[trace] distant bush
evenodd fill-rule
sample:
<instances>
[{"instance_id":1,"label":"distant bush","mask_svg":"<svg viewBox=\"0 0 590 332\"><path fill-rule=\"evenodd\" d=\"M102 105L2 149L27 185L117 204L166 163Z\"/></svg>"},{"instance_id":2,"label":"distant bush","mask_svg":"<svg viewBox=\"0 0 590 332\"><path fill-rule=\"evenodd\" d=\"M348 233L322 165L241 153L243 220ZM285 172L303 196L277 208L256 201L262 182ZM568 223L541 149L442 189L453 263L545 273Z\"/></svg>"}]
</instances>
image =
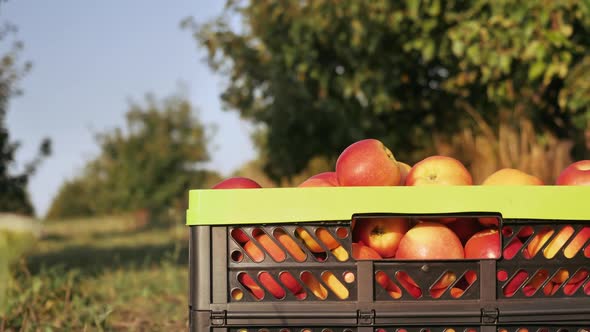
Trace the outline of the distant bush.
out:
<instances>
[{"instance_id":1,"label":"distant bush","mask_svg":"<svg viewBox=\"0 0 590 332\"><path fill-rule=\"evenodd\" d=\"M165 214L171 208L183 209L189 189L207 187L220 180L220 176L215 172L204 169L203 163L209 160L207 144L209 138L209 129L199 121L193 108L188 101L181 97L175 96L159 102L152 96L147 96L145 105L132 104L126 115L128 125L123 129L119 128L98 135L97 140L101 151L98 157L88 162L82 173L78 176L65 182L50 206L47 218L58 218L130 212L147 209L152 213Z\"/></svg>"}]
</instances>

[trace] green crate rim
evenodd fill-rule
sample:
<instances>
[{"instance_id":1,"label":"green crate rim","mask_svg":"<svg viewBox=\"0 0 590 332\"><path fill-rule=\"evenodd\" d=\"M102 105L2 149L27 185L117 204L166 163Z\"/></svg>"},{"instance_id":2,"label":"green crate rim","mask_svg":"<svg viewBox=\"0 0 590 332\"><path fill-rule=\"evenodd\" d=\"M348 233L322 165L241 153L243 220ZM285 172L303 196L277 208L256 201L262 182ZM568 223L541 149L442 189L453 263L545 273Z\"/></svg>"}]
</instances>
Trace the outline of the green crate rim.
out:
<instances>
[{"instance_id":1,"label":"green crate rim","mask_svg":"<svg viewBox=\"0 0 590 332\"><path fill-rule=\"evenodd\" d=\"M574 220L583 220L590 221L590 186L416 186L412 187L317 187L295 188L234 189L215 190L207 189L189 191L189 207L186 213L186 226L279 223L349 220L355 215L364 214L428 215L435 214L457 214L464 213L479 214L496 213L507 219Z\"/></svg>"}]
</instances>

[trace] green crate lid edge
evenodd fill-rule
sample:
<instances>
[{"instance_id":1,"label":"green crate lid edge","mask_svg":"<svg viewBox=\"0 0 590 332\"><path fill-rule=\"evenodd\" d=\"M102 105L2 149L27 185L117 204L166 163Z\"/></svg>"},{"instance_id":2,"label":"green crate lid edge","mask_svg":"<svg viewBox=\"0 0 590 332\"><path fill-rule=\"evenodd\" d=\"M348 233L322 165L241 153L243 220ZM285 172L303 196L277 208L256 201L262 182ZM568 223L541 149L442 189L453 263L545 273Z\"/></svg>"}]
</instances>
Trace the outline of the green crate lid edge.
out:
<instances>
[{"instance_id":1,"label":"green crate lid edge","mask_svg":"<svg viewBox=\"0 0 590 332\"><path fill-rule=\"evenodd\" d=\"M437 214L460 213L499 213L503 218L518 219L573 220L590 220L590 186L426 186L404 187L349 187L285 188L202 190L190 190L186 225L217 225L279 223L348 220L355 214L383 213L388 214Z\"/></svg>"}]
</instances>

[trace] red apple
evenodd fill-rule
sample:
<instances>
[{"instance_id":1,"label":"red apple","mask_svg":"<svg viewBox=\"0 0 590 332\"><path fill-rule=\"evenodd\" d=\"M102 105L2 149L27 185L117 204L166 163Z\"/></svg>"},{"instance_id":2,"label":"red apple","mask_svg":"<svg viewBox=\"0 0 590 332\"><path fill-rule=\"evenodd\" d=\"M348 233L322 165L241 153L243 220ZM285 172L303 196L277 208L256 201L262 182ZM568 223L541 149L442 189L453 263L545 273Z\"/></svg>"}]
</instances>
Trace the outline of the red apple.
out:
<instances>
[{"instance_id":1,"label":"red apple","mask_svg":"<svg viewBox=\"0 0 590 332\"><path fill-rule=\"evenodd\" d=\"M390 186L399 185L400 179L400 170L397 163L391 151L378 140L374 139L365 139L354 143L347 147L340 155L336 163L336 170L338 181L341 186Z\"/></svg>"},{"instance_id":2,"label":"red apple","mask_svg":"<svg viewBox=\"0 0 590 332\"><path fill-rule=\"evenodd\" d=\"M527 296L532 296L548 278L548 272L545 270L541 270L535 274L526 284L522 289L522 292Z\"/></svg>"},{"instance_id":3,"label":"red apple","mask_svg":"<svg viewBox=\"0 0 590 332\"><path fill-rule=\"evenodd\" d=\"M523 246L523 242L517 237L514 237L504 249L503 252L503 258L509 260L515 257L519 252ZM525 248L522 252L522 256L527 259L531 258L528 248Z\"/></svg>"},{"instance_id":4,"label":"red apple","mask_svg":"<svg viewBox=\"0 0 590 332\"><path fill-rule=\"evenodd\" d=\"M590 160L580 160L582 161L575 162L571 164L562 171L558 177L556 183L558 185L590 185Z\"/></svg>"},{"instance_id":5,"label":"red apple","mask_svg":"<svg viewBox=\"0 0 590 332\"><path fill-rule=\"evenodd\" d=\"M273 277L267 272L261 272L258 277L258 278L261 283L275 298L280 299L284 298L286 294L285 295L285 291Z\"/></svg>"},{"instance_id":6,"label":"red apple","mask_svg":"<svg viewBox=\"0 0 590 332\"><path fill-rule=\"evenodd\" d=\"M231 232L231 234L232 238L238 242L240 244L244 244L250 240L250 239L242 229L238 228L234 228Z\"/></svg>"},{"instance_id":7,"label":"red apple","mask_svg":"<svg viewBox=\"0 0 590 332\"><path fill-rule=\"evenodd\" d=\"M401 290L387 275L386 273L382 271L378 271L375 275L375 280L379 285L385 289L392 298L397 299L401 298L402 295Z\"/></svg>"},{"instance_id":8,"label":"red apple","mask_svg":"<svg viewBox=\"0 0 590 332\"><path fill-rule=\"evenodd\" d=\"M362 243L352 243L352 255L355 260L377 260L382 259L378 252Z\"/></svg>"},{"instance_id":9,"label":"red apple","mask_svg":"<svg viewBox=\"0 0 590 332\"><path fill-rule=\"evenodd\" d=\"M306 271L301 274L301 279L303 282L311 291L316 297L322 300L326 299L328 295L328 291L327 290L315 277L311 272L307 271Z\"/></svg>"},{"instance_id":10,"label":"red apple","mask_svg":"<svg viewBox=\"0 0 590 332\"><path fill-rule=\"evenodd\" d=\"M420 298L422 295L422 291L420 287L418 285L407 273L402 271L398 271L396 274L396 277L399 283L407 290L409 294L415 298Z\"/></svg>"},{"instance_id":11,"label":"red apple","mask_svg":"<svg viewBox=\"0 0 590 332\"><path fill-rule=\"evenodd\" d=\"M454 298L458 298L462 296L465 291L465 290L462 289L457 287L453 287L450 291L451 296Z\"/></svg>"},{"instance_id":12,"label":"red apple","mask_svg":"<svg viewBox=\"0 0 590 332\"><path fill-rule=\"evenodd\" d=\"M476 233L483 229L480 224L474 219L468 218L460 218L454 222L452 222L445 225L454 232L459 238L463 245Z\"/></svg>"},{"instance_id":13,"label":"red apple","mask_svg":"<svg viewBox=\"0 0 590 332\"><path fill-rule=\"evenodd\" d=\"M319 240L324 243L329 250L335 249L336 248L340 246L340 244L331 234L326 228L317 228L315 233Z\"/></svg>"},{"instance_id":14,"label":"red apple","mask_svg":"<svg viewBox=\"0 0 590 332\"><path fill-rule=\"evenodd\" d=\"M478 219L479 223L485 227L498 227L499 225L499 219L495 217L479 217Z\"/></svg>"},{"instance_id":15,"label":"red apple","mask_svg":"<svg viewBox=\"0 0 590 332\"><path fill-rule=\"evenodd\" d=\"M299 187L334 187L339 186L338 180L336 172L323 172L325 173L320 173L309 178L299 185Z\"/></svg>"},{"instance_id":16,"label":"red apple","mask_svg":"<svg viewBox=\"0 0 590 332\"><path fill-rule=\"evenodd\" d=\"M400 241L409 228L408 222L406 219L394 218L372 218L359 220L358 219L355 230L358 234L359 239L366 245L374 249L381 256L385 258L394 257L398 248Z\"/></svg>"},{"instance_id":17,"label":"red apple","mask_svg":"<svg viewBox=\"0 0 590 332\"><path fill-rule=\"evenodd\" d=\"M408 231L401 240L396 254L396 258L401 259L464 259L464 250L460 240L455 233L445 226L439 223L431 222L423 222L418 224Z\"/></svg>"},{"instance_id":18,"label":"red apple","mask_svg":"<svg viewBox=\"0 0 590 332\"><path fill-rule=\"evenodd\" d=\"M523 270L521 270L517 272L517 273L508 283L504 288L503 290L503 294L507 297L512 297L516 292L521 285L525 282L528 277L528 273Z\"/></svg>"},{"instance_id":19,"label":"red apple","mask_svg":"<svg viewBox=\"0 0 590 332\"><path fill-rule=\"evenodd\" d=\"M411 169L412 167L409 165L405 163L401 162L398 161L397 163L400 171L400 185L405 185L405 182L407 175Z\"/></svg>"},{"instance_id":20,"label":"red apple","mask_svg":"<svg viewBox=\"0 0 590 332\"><path fill-rule=\"evenodd\" d=\"M271 257L277 262L283 262L286 258L286 254L266 233L255 236L256 239L262 246Z\"/></svg>"},{"instance_id":21,"label":"red apple","mask_svg":"<svg viewBox=\"0 0 590 332\"><path fill-rule=\"evenodd\" d=\"M275 238L284 246L292 257L297 261L301 262L305 261L307 255L295 241L293 238L280 229L276 229L274 233Z\"/></svg>"},{"instance_id":22,"label":"red apple","mask_svg":"<svg viewBox=\"0 0 590 332\"><path fill-rule=\"evenodd\" d=\"M490 175L483 181L482 185L543 185L543 181L537 177L528 174L517 169L509 168L504 168L497 171Z\"/></svg>"},{"instance_id":23,"label":"red apple","mask_svg":"<svg viewBox=\"0 0 590 332\"><path fill-rule=\"evenodd\" d=\"M448 271L445 274L435 282L430 288L430 293L433 298L440 298L442 295L451 284L456 281L456 274L452 272Z\"/></svg>"},{"instance_id":24,"label":"red apple","mask_svg":"<svg viewBox=\"0 0 590 332\"><path fill-rule=\"evenodd\" d=\"M301 299L299 300L305 299L306 295L302 285L291 275L291 273L284 271L279 274L279 278L281 282L286 287L291 291L296 298Z\"/></svg>"},{"instance_id":25,"label":"red apple","mask_svg":"<svg viewBox=\"0 0 590 332\"><path fill-rule=\"evenodd\" d=\"M255 298L259 300L263 298L265 294L264 290L246 273L240 273L238 276L238 280Z\"/></svg>"},{"instance_id":26,"label":"red apple","mask_svg":"<svg viewBox=\"0 0 590 332\"><path fill-rule=\"evenodd\" d=\"M437 155L429 157L415 164L407 175L405 184L409 186L426 185L472 185L473 181L471 175L462 163L456 159L450 157Z\"/></svg>"},{"instance_id":27,"label":"red apple","mask_svg":"<svg viewBox=\"0 0 590 332\"><path fill-rule=\"evenodd\" d=\"M580 231L568 245L564 250L564 254L566 258L573 258L581 249L590 237L590 227L586 226ZM590 257L590 245L585 248L586 257Z\"/></svg>"},{"instance_id":28,"label":"red apple","mask_svg":"<svg viewBox=\"0 0 590 332\"><path fill-rule=\"evenodd\" d=\"M243 247L246 252L254 262L261 262L264 260L265 256L264 252L255 244L251 241L249 241L245 243Z\"/></svg>"},{"instance_id":29,"label":"red apple","mask_svg":"<svg viewBox=\"0 0 590 332\"><path fill-rule=\"evenodd\" d=\"M486 229L475 234L468 240L465 246L465 258L472 259L496 259L500 257L501 251L500 235L497 229Z\"/></svg>"},{"instance_id":30,"label":"red apple","mask_svg":"<svg viewBox=\"0 0 590 332\"><path fill-rule=\"evenodd\" d=\"M259 184L253 180L243 177L233 177L223 180L211 188L214 189L230 189L251 188L262 188Z\"/></svg>"},{"instance_id":31,"label":"red apple","mask_svg":"<svg viewBox=\"0 0 590 332\"><path fill-rule=\"evenodd\" d=\"M297 237L302 240L308 249L313 253L325 253L325 251L322 247L312 236L305 228L301 227L297 228L295 233L296 237Z\"/></svg>"}]
</instances>

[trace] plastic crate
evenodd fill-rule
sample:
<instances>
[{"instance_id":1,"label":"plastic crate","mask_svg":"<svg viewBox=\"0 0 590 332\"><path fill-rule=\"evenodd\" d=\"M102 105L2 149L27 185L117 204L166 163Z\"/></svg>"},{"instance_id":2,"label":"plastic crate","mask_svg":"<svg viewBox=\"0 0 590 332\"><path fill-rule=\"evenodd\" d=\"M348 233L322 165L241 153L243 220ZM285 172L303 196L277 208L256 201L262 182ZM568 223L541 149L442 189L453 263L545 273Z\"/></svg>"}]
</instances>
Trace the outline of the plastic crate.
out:
<instances>
[{"instance_id":1,"label":"plastic crate","mask_svg":"<svg viewBox=\"0 0 590 332\"><path fill-rule=\"evenodd\" d=\"M590 330L590 260L583 252L589 243L573 257L565 257L562 250L552 259L539 254L532 258L525 258L523 253L532 236L528 237L515 257L480 260L414 261L386 260L354 261L351 251L351 219L376 216L430 217L453 216L468 217L483 216L499 218L503 232L502 244L505 248L523 229L534 234L550 228L556 234L567 225L573 227L572 239L586 227L590 227L590 187L542 186L496 187L467 186L463 187L362 187L223 190L194 190L190 192L186 224L190 226L189 264L190 268L190 331L370 331L389 332L440 331L565 332ZM235 230L243 231L264 253L263 261L254 261L232 235ZM319 228L329 232L347 252L345 259L332 253L315 235ZM324 248L324 255L313 254L294 234L299 229L305 230ZM285 254L277 260L251 235L264 233ZM277 234L287 235L305 254L304 261L298 261L278 239ZM435 294L431 286L446 273L455 273L457 281L446 289ZM401 296L395 298L375 280L378 274L387 276L401 291ZM421 290L420 296L413 296L396 277L403 272L413 279ZM305 296L291 293L285 281L285 275L295 279L305 289ZM549 281L563 271L568 271L567 277L559 287L544 290ZM537 277L546 278L536 293L526 292L527 283ZM452 286L468 279L470 284L458 298L451 293ZM316 279L326 291L317 294L307 287L304 280ZM282 291L278 297L260 282L262 276L269 283L273 280ZM336 278L345 292L331 288L324 278ZM261 288L257 292L243 283L247 275ZM577 278L575 288L567 284Z\"/></svg>"}]
</instances>

